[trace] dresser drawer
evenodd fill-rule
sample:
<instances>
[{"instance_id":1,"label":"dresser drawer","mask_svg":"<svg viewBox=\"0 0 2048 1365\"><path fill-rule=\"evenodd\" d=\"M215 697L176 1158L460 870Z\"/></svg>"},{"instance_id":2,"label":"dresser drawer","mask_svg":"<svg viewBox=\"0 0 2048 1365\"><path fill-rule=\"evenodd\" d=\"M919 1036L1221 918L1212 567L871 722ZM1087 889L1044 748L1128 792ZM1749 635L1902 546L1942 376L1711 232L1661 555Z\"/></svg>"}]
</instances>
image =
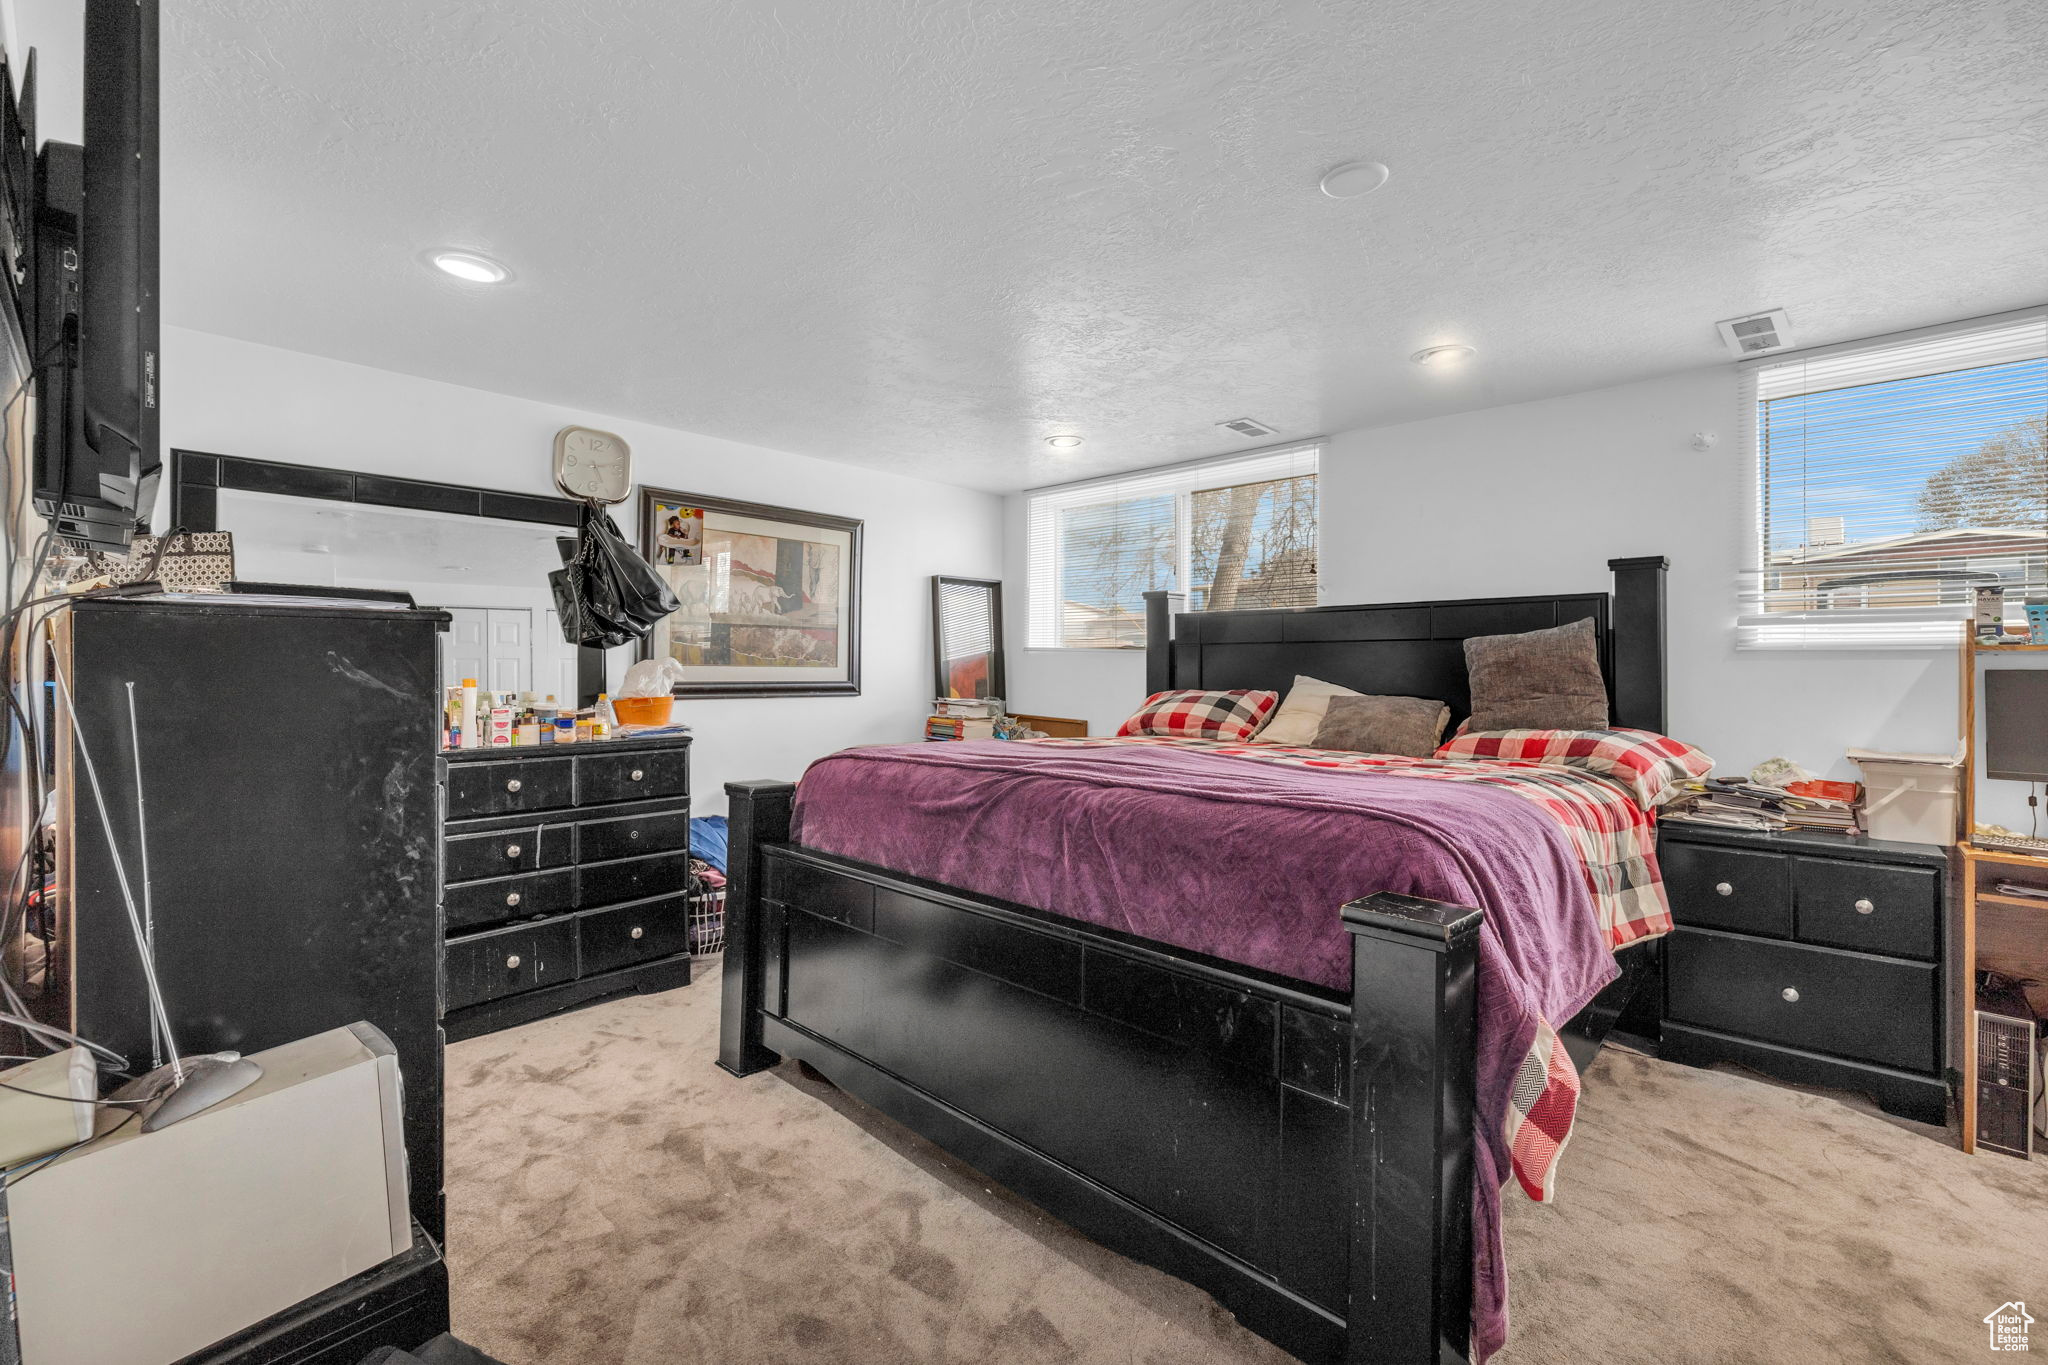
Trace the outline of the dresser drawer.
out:
<instances>
[{"instance_id":1,"label":"dresser drawer","mask_svg":"<svg viewBox=\"0 0 2048 1365\"><path fill-rule=\"evenodd\" d=\"M680 810L639 814L615 819L584 822L579 831L581 861L591 862L687 849L689 836L689 814L686 807Z\"/></svg>"},{"instance_id":2,"label":"dresser drawer","mask_svg":"<svg viewBox=\"0 0 2048 1365\"><path fill-rule=\"evenodd\" d=\"M571 805L574 800L574 777L570 759L456 762L447 765L447 819L457 819L531 811Z\"/></svg>"},{"instance_id":3,"label":"dresser drawer","mask_svg":"<svg viewBox=\"0 0 2048 1365\"><path fill-rule=\"evenodd\" d=\"M688 748L631 753L578 755L575 759L577 803L587 805L669 796L680 796L688 794Z\"/></svg>"},{"instance_id":4,"label":"dresser drawer","mask_svg":"<svg viewBox=\"0 0 2048 1365\"><path fill-rule=\"evenodd\" d=\"M566 869L470 882L444 890L444 907L447 924L450 930L568 911L575 907L575 871Z\"/></svg>"},{"instance_id":5,"label":"dresser drawer","mask_svg":"<svg viewBox=\"0 0 2048 1365\"><path fill-rule=\"evenodd\" d=\"M682 894L687 888L689 859L686 853L677 852L581 866L578 871L580 882L579 905L588 908L656 896Z\"/></svg>"},{"instance_id":6,"label":"dresser drawer","mask_svg":"<svg viewBox=\"0 0 2048 1365\"><path fill-rule=\"evenodd\" d=\"M588 976L685 951L687 944L687 896L670 896L626 904L578 914L581 975Z\"/></svg>"},{"instance_id":7,"label":"dresser drawer","mask_svg":"<svg viewBox=\"0 0 2048 1365\"><path fill-rule=\"evenodd\" d=\"M1792 927L1790 871L1784 855L1669 842L1660 847L1659 861L1676 923L1789 938Z\"/></svg>"},{"instance_id":8,"label":"dresser drawer","mask_svg":"<svg viewBox=\"0 0 2048 1365\"><path fill-rule=\"evenodd\" d=\"M1885 960L1826 949L1680 929L1667 940L1667 1010L1671 1019L1793 1047L1834 1054L1926 1074L1936 1069L1935 1022L1938 984L1933 966Z\"/></svg>"},{"instance_id":9,"label":"dresser drawer","mask_svg":"<svg viewBox=\"0 0 2048 1365\"><path fill-rule=\"evenodd\" d=\"M1869 952L1933 960L1938 956L1940 927L1937 913L1940 875L1935 869L1887 866L1842 860L1796 857L1792 859L1796 937L1802 941Z\"/></svg>"},{"instance_id":10,"label":"dresser drawer","mask_svg":"<svg viewBox=\"0 0 2048 1365\"><path fill-rule=\"evenodd\" d=\"M482 834L450 836L444 840L444 885L482 878L503 876L518 872L566 866L575 861L575 827L559 824L550 826L524 826Z\"/></svg>"},{"instance_id":11,"label":"dresser drawer","mask_svg":"<svg viewBox=\"0 0 2048 1365\"><path fill-rule=\"evenodd\" d=\"M577 972L577 929L572 915L555 919L519 925L449 940L446 945L446 1011L575 979Z\"/></svg>"}]
</instances>

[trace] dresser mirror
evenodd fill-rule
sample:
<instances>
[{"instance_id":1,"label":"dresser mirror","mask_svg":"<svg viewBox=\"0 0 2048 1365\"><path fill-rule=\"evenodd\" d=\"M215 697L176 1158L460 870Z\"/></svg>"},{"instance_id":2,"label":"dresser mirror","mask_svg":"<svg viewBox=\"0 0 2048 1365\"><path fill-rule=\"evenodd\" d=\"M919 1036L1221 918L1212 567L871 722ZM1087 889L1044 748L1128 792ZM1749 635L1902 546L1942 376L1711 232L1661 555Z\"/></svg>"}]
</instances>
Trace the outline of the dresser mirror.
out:
<instances>
[{"instance_id":1,"label":"dresser mirror","mask_svg":"<svg viewBox=\"0 0 2048 1365\"><path fill-rule=\"evenodd\" d=\"M441 638L443 677L454 683L472 676L487 690L552 694L564 701L586 702L602 689L603 653L564 642L547 575L563 564L558 539L575 535L579 506L571 500L174 450L172 524L194 531L223 529L233 536L238 581L409 593L420 605L446 609L454 620Z\"/></svg>"}]
</instances>

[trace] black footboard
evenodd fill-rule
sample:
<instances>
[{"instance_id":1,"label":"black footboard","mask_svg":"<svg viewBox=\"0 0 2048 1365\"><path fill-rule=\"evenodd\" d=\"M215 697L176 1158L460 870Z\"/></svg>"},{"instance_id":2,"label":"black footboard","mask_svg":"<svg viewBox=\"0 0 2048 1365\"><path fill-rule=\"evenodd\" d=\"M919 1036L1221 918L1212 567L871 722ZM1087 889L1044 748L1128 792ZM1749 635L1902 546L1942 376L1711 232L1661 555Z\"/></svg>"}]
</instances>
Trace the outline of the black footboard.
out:
<instances>
[{"instance_id":1,"label":"black footboard","mask_svg":"<svg viewBox=\"0 0 2048 1365\"><path fill-rule=\"evenodd\" d=\"M1374 896L1341 908L1355 948L1350 998L789 844L790 785L731 784L731 852L720 1066L742 1076L792 1056L1107 1246L1202 1286L1253 1329L1305 1360L1437 1364L1467 1358L1471 1300L1476 911L1398 896Z\"/></svg>"}]
</instances>

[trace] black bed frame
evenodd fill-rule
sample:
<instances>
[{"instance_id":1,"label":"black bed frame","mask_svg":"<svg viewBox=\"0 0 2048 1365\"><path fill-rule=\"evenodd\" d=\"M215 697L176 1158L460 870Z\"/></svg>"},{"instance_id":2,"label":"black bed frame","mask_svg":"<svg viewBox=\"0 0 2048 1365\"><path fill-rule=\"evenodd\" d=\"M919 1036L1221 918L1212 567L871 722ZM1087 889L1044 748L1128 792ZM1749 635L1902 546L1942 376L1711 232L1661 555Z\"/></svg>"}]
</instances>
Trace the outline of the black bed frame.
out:
<instances>
[{"instance_id":1,"label":"black bed frame","mask_svg":"<svg viewBox=\"0 0 2048 1365\"><path fill-rule=\"evenodd\" d=\"M740 1077L793 1057L1108 1247L1205 1288L1248 1326L1304 1360L1442 1365L1470 1357L1476 952L1480 910L1383 893L1332 906L1353 938L1352 987L1338 992L803 847L790 840L791 783L730 783L730 872L719 1066ZM1306 609L1184 613L1170 594L1148 594L1148 688L1287 688L1298 672L1370 693L1442 697L1460 719L1469 708L1462 649L1465 638L1594 621L1617 726L1664 729L1664 559L1613 560L1614 592ZM1623 976L1561 1031L1582 1069L1613 1026L1654 1028L1655 942L1622 951Z\"/></svg>"}]
</instances>

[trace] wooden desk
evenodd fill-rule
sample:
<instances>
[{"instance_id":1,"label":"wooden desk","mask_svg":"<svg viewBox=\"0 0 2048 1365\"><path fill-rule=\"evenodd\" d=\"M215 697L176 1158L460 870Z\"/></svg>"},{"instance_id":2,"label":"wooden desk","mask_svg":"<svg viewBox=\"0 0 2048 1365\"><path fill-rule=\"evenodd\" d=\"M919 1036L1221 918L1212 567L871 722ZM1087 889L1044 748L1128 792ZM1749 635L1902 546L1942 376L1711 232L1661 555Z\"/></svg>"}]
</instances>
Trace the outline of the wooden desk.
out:
<instances>
[{"instance_id":1,"label":"wooden desk","mask_svg":"<svg viewBox=\"0 0 2048 1365\"><path fill-rule=\"evenodd\" d=\"M1975 789L1978 769L1976 699L1980 661L1986 656L2048 652L2048 644L2005 642L1987 645L1966 637L1959 651L1959 692L1964 763L1960 778L1962 841L1955 847L1960 861L1961 901L1955 969L1961 973L1963 1024L1960 1051L1961 1146L1966 1153L1976 1151L1978 1065L1975 1014L1975 977L1981 956L2006 973L2048 979L2048 903L1979 890L1981 881L1991 868L2009 868L2014 879L2048 886L2048 854L1980 846L1973 842ZM1985 908L1988 935L1979 936L1980 907Z\"/></svg>"}]
</instances>

